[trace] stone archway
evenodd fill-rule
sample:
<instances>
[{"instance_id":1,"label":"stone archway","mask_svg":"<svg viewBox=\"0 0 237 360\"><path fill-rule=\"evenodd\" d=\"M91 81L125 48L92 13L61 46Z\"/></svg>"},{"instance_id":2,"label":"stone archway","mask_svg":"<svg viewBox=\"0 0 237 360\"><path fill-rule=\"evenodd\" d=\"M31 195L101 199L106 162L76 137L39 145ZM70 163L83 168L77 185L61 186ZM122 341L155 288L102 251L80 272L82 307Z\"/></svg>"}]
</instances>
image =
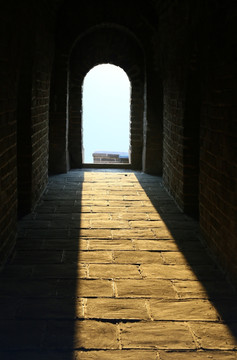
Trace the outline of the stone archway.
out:
<instances>
[{"instance_id":1,"label":"stone archway","mask_svg":"<svg viewBox=\"0 0 237 360\"><path fill-rule=\"evenodd\" d=\"M68 145L70 164L70 168L80 168L82 165L82 151L81 142L77 139L81 139L82 111L82 85L84 77L91 68L102 63L110 63L121 67L127 74L131 82L131 86L132 90L131 95L131 165L133 169L142 169L143 135L144 103L144 88L145 84L144 67L144 58L142 50L134 38L127 31L109 26L103 26L93 30L77 41L72 51L70 58L69 73L69 110Z\"/></svg>"}]
</instances>

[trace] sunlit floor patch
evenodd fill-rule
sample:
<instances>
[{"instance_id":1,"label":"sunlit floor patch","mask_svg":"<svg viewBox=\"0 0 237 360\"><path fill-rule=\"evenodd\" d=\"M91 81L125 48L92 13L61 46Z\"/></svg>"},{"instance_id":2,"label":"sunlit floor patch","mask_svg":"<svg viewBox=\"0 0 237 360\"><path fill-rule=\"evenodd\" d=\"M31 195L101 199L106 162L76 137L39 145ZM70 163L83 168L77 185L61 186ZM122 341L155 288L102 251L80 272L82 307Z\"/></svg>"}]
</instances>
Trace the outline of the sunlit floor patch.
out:
<instances>
[{"instance_id":1,"label":"sunlit floor patch","mask_svg":"<svg viewBox=\"0 0 237 360\"><path fill-rule=\"evenodd\" d=\"M55 359L63 353L63 360L82 359L137 359L184 360L192 358L199 360L229 360L236 359L237 344L236 340L237 324L236 298L221 272L214 263L199 240L198 224L180 212L163 188L160 178L139 173L118 171L74 171L50 178L48 190L32 216L24 219L20 222L17 252L1 275L0 293L1 311L0 340L1 358L8 359L14 351L25 359Z\"/></svg>"}]
</instances>

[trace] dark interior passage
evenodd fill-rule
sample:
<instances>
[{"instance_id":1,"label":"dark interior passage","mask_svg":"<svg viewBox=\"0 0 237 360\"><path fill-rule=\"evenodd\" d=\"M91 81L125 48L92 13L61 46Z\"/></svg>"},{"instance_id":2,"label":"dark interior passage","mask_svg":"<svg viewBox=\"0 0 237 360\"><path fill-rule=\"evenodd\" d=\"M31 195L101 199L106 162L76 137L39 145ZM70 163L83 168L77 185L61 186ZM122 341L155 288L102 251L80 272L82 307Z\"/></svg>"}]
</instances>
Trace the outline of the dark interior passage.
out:
<instances>
[{"instance_id":1,"label":"dark interior passage","mask_svg":"<svg viewBox=\"0 0 237 360\"><path fill-rule=\"evenodd\" d=\"M62 177L84 168L82 140L82 87L84 79L89 70L100 64L109 63L124 69L131 83L130 110L130 165L118 166L160 177L162 185L175 202L182 213L196 220L200 231L200 238L224 273L224 277L235 287L237 283L236 178L236 148L237 58L236 54L237 36L237 5L235 1L190 0L148 0L111 2L106 0L77 0L22 1L10 0L1 2L0 9L1 30L0 35L0 76L1 80L0 97L0 266L2 271L12 259L21 237L18 227L18 219L31 214L44 196L50 176L58 174ZM40 229L42 225L41 241L46 241L44 228L51 229L50 219L37 223ZM19 274L32 276L32 268L23 266ZM31 245L35 245L34 232L28 231L26 235ZM217 358L229 357L223 346L221 355L216 353ZM229 339L227 353L237 347ZM165 353L159 357L170 360L172 355ZM51 257L57 262L59 254L56 250ZM70 226L61 232L70 236ZM25 252L25 261L31 261L31 255ZM39 331L44 330L45 322L41 321ZM131 334L128 328L123 328L124 332ZM57 197L63 196L63 187ZM0 301L5 301L5 297L0 295ZM218 322L216 329L223 329ZM12 280L17 277L13 270ZM85 221L85 230L90 230ZM50 208L50 200L45 201ZM232 334L235 323L233 319Z\"/></svg>"},{"instance_id":2,"label":"dark interior passage","mask_svg":"<svg viewBox=\"0 0 237 360\"><path fill-rule=\"evenodd\" d=\"M65 174L50 177L45 194L33 213L20 221L16 252L0 276L1 305L0 310L0 355L3 360L16 359L113 359L176 359L181 353L184 360L194 357L201 359L235 359L237 327L236 294L200 240L198 223L180 211L162 186L161 178L139 172L116 170L75 170Z\"/></svg>"}]
</instances>

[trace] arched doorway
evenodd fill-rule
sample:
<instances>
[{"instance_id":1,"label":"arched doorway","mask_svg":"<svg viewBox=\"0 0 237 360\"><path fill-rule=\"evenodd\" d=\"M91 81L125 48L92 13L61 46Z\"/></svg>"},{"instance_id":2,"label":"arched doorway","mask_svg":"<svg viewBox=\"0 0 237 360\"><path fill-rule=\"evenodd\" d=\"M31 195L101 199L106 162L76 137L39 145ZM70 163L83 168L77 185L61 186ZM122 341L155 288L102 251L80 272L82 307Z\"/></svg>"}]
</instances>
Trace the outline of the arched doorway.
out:
<instances>
[{"instance_id":1,"label":"arched doorway","mask_svg":"<svg viewBox=\"0 0 237 360\"><path fill-rule=\"evenodd\" d=\"M82 163L129 163L130 139L130 103L131 85L128 77L124 70L118 66L110 64L102 64L94 67L88 72L84 79L82 89L82 153Z\"/></svg>"}]
</instances>

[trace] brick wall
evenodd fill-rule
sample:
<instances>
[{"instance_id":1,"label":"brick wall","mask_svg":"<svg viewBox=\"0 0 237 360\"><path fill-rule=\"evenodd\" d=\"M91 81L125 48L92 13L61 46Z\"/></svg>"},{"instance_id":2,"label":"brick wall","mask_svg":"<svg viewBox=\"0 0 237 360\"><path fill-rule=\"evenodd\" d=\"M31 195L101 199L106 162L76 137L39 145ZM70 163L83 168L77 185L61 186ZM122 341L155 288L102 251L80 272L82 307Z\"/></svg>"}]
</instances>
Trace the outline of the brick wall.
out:
<instances>
[{"instance_id":1,"label":"brick wall","mask_svg":"<svg viewBox=\"0 0 237 360\"><path fill-rule=\"evenodd\" d=\"M199 38L200 2L196 1L192 2L186 1L182 2L182 4L177 1L173 1L160 18L159 30L155 40L156 48L156 62L163 78L163 132L164 136L163 141L163 177L165 185L183 211L197 217L199 212L199 138L200 116L200 79Z\"/></svg>"},{"instance_id":2,"label":"brick wall","mask_svg":"<svg viewBox=\"0 0 237 360\"><path fill-rule=\"evenodd\" d=\"M189 24L187 16L187 6L186 2L181 3L175 2L160 18L159 32L156 41L156 59L159 65L163 82L163 178L165 186L174 197L179 206L183 209L185 208L184 185L184 162L185 152L184 143L185 139L184 128L184 124L186 100L186 85L188 73L187 68L189 53L188 43ZM186 146L186 153L189 150Z\"/></svg>"},{"instance_id":3,"label":"brick wall","mask_svg":"<svg viewBox=\"0 0 237 360\"><path fill-rule=\"evenodd\" d=\"M51 9L40 2L33 3L28 0L21 2L11 0L1 5L0 60L1 89L0 98L1 105L0 118L0 183L0 266L5 262L15 245L17 217L25 214L33 208L44 188L47 181L48 133L48 112L50 75L53 50L52 25L53 25Z\"/></svg>"},{"instance_id":4,"label":"brick wall","mask_svg":"<svg viewBox=\"0 0 237 360\"><path fill-rule=\"evenodd\" d=\"M15 11L9 19L8 14L10 10L11 2L7 2L9 3L1 7L0 16L1 31L0 32L0 61L1 65L0 70L1 83L0 92L0 268L11 252L15 242L16 232L17 205L16 154L16 86L18 71L18 60L19 50L17 46L17 40L15 37L15 33L20 30L16 21L16 13Z\"/></svg>"},{"instance_id":5,"label":"brick wall","mask_svg":"<svg viewBox=\"0 0 237 360\"><path fill-rule=\"evenodd\" d=\"M42 9L38 16L37 30L35 40L35 54L33 67L32 90L31 120L32 122L32 132L31 136L32 142L32 206L34 206L42 193L48 181L48 133L49 111L50 89L51 71L54 52L53 21L47 9Z\"/></svg>"},{"instance_id":6,"label":"brick wall","mask_svg":"<svg viewBox=\"0 0 237 360\"><path fill-rule=\"evenodd\" d=\"M34 4L34 7L29 3L24 16L24 21L22 25L22 34L24 41L22 48L22 54L20 74L20 79L18 89L18 196L19 202L18 207L20 217L33 209L47 182L48 172L48 122L50 78L54 45L52 32L53 20L51 16L50 9L39 3Z\"/></svg>"},{"instance_id":7,"label":"brick wall","mask_svg":"<svg viewBox=\"0 0 237 360\"><path fill-rule=\"evenodd\" d=\"M237 6L227 2L222 4L218 3L206 8L202 31L203 55L202 61L203 77L203 93L201 119L200 175L200 223L203 235L209 245L214 252L224 268L237 283L237 267L236 263L237 251L236 206L237 155L236 148L237 138L237 56L236 52L237 44Z\"/></svg>"},{"instance_id":8,"label":"brick wall","mask_svg":"<svg viewBox=\"0 0 237 360\"><path fill-rule=\"evenodd\" d=\"M135 41L122 31L112 28L102 28L93 33L84 37L74 48L71 55L70 64L69 95L69 146L70 164L72 168L80 167L82 158L81 153L81 133L82 111L81 104L83 80L87 73L96 65L106 63L110 63L121 67L127 74L131 83L131 105L130 128L131 166L135 169L141 169L142 165L141 161L142 157L143 139L144 90L144 68L143 55L140 48ZM84 58L80 59L81 52L85 54ZM107 46L108 42L114 45L111 47Z\"/></svg>"},{"instance_id":9,"label":"brick wall","mask_svg":"<svg viewBox=\"0 0 237 360\"><path fill-rule=\"evenodd\" d=\"M185 212L199 217L203 237L222 266L233 279L237 280L236 258L237 254L236 209L236 181L237 177L236 168L236 116L237 90L236 21L236 5L232 2L187 2L182 3L174 2L161 17L159 34L156 42L157 59L163 78L164 105L163 118L164 122L163 177L165 185L178 204Z\"/></svg>"},{"instance_id":10,"label":"brick wall","mask_svg":"<svg viewBox=\"0 0 237 360\"><path fill-rule=\"evenodd\" d=\"M108 62L121 67L128 75L132 84L131 101L131 160L133 169L142 169L154 173L161 173L162 161L162 129L161 102L155 98L153 72L149 78L149 86L145 95L145 67L148 63L147 58L152 64L151 48L152 34L158 22L153 2L138 1L134 7L134 0L118 3L115 7L113 2L91 0L91 1L64 3L59 13L57 27L56 61L54 65L54 70L50 119L50 170L54 172L65 172L70 168L80 167L82 162L81 137L81 97L83 80L89 70L96 65ZM144 124L144 106L149 100L149 109L153 108L147 115ZM75 67L70 59L74 56ZM147 133L147 137L143 136L144 128ZM80 48L75 56L75 48ZM161 104L157 110L157 103Z\"/></svg>"}]
</instances>

